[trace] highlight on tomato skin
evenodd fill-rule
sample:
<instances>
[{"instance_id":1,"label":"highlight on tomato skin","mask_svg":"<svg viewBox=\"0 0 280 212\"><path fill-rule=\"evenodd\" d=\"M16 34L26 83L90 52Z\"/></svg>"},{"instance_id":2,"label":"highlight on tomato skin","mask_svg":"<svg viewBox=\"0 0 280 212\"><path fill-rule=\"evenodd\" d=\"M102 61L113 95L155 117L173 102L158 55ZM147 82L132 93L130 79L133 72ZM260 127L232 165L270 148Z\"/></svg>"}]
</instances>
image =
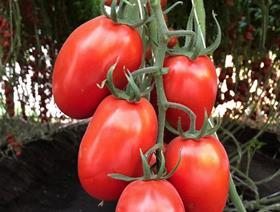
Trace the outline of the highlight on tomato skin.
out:
<instances>
[{"instance_id":1,"label":"highlight on tomato skin","mask_svg":"<svg viewBox=\"0 0 280 212\"><path fill-rule=\"evenodd\" d=\"M63 45L55 62L52 83L52 89L55 102L62 112L72 118L82 119L91 117L99 103L109 94L109 90L105 87L101 89L98 85L106 78L107 71L118 59L118 64L114 72L113 77L114 82L118 88L123 88L127 83L125 75L123 71L123 67L132 72L139 68L141 64L143 49L142 40L137 30L122 24L116 24L111 20L104 16L100 16L83 24L72 32Z\"/></svg>"},{"instance_id":2,"label":"highlight on tomato skin","mask_svg":"<svg viewBox=\"0 0 280 212\"><path fill-rule=\"evenodd\" d=\"M218 139L211 136L206 136L197 140L189 139L185 140L179 136L172 140L167 146L166 153L165 152L167 170L170 171L174 168L179 159L179 155L181 155L181 161L177 169L174 174L169 180L177 190L183 200L186 211L195 212L207 211L216 212L221 212L225 208L229 190L229 176L230 172L229 167L229 162L227 154L223 146Z\"/></svg>"},{"instance_id":3,"label":"highlight on tomato skin","mask_svg":"<svg viewBox=\"0 0 280 212\"><path fill-rule=\"evenodd\" d=\"M121 193L128 183L124 181L113 179L107 175L117 173L132 177L139 177L143 175L142 170L142 163L140 155L140 149L145 152L155 145L157 136L158 129L157 116L152 106L147 100L143 98L137 103L130 103L125 100L118 99L110 95L101 102L96 111L88 126L85 134L81 142L78 155L78 173L80 182L85 191L94 198L101 200L110 201L117 200Z\"/></svg>"},{"instance_id":4,"label":"highlight on tomato skin","mask_svg":"<svg viewBox=\"0 0 280 212\"><path fill-rule=\"evenodd\" d=\"M169 68L169 72L163 76L163 80L166 96L168 101L182 104L190 108L196 114L196 129L201 129L204 119L205 109L209 117L210 115L216 99L217 89L217 81L218 81L214 64L208 56L200 56L193 60L192 60L185 56L169 56L165 58L164 67ZM189 116L183 111L176 109L168 109L166 116L168 122L176 129L178 125L179 117L181 117L182 128L188 131L190 124Z\"/></svg>"},{"instance_id":5,"label":"highlight on tomato skin","mask_svg":"<svg viewBox=\"0 0 280 212\"><path fill-rule=\"evenodd\" d=\"M164 180L151 180L147 181L135 181L129 184L122 193L117 203L116 212L147 212L145 211L152 212L183 212L185 211L183 203L180 196L176 190L168 181Z\"/></svg>"}]
</instances>

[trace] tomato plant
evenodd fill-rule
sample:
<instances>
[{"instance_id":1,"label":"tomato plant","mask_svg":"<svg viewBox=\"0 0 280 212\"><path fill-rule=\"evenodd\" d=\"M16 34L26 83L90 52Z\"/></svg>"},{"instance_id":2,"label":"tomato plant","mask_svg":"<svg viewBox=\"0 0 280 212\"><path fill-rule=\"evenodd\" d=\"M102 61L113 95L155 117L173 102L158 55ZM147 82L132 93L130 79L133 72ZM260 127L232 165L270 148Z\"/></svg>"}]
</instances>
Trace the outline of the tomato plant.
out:
<instances>
[{"instance_id":1,"label":"tomato plant","mask_svg":"<svg viewBox=\"0 0 280 212\"><path fill-rule=\"evenodd\" d=\"M221 30L214 13L212 14L217 27L217 35L214 42L206 48L205 35L205 14L202 1L192 2L192 9L188 18L186 30L173 30L168 27L164 15L183 2L176 2L163 13L162 9L166 7L167 1L122 1L122 6L111 7L109 13L103 4L101 8L104 15L85 23L71 34L62 48L56 61L53 80L55 101L64 113L76 118L85 118L90 116L97 107L80 145L78 160L78 174L82 186L92 197L107 201L119 199L116 211L186 211L199 212L203 211L220 212L225 206L230 183L233 190L233 184L229 174L229 162L224 148L216 138L210 136L217 130L217 126L209 127L206 112L209 117L216 98L217 88L217 79L215 67L207 55L212 53L218 46L221 39ZM165 127L172 133L180 136L173 139L164 152ZM152 105L142 96L151 97L151 102L155 102L156 96L157 115ZM147 51L143 56L141 35L134 28L139 29ZM185 38L185 44L182 49L178 41L179 37ZM247 87L244 83L241 93L246 95ZM111 5L112 1L107 0L104 5ZM113 95L105 97L108 93L108 88ZM236 191L231 190L237 200ZM107 85L106 89L97 84ZM166 119L173 127L166 124ZM228 75L233 74L229 68ZM128 181L136 181L128 185ZM243 208L239 201L238 207ZM126 72L136 70L134 73ZM180 119L182 126L178 125Z\"/></svg>"},{"instance_id":2,"label":"tomato plant","mask_svg":"<svg viewBox=\"0 0 280 212\"><path fill-rule=\"evenodd\" d=\"M154 110L152 106L147 100L142 98L138 103L130 103L124 100L120 100L112 96L107 96L99 105L91 121L81 142L78 159L78 172L81 184L86 191L95 198L103 200L116 200L119 196L127 184L126 182L113 179L107 175L111 173L119 173L136 177L141 175L141 162L139 150L146 151L155 144L157 132L157 118Z\"/></svg>"},{"instance_id":3,"label":"tomato plant","mask_svg":"<svg viewBox=\"0 0 280 212\"><path fill-rule=\"evenodd\" d=\"M172 102L180 103L190 108L196 115L196 128L200 129L203 123L205 109L210 116L216 97L217 89L217 78L215 68L211 60L206 56L199 56L194 61L185 56L170 56L165 59L164 66L169 68L169 72L163 76L164 86L165 91L167 99ZM183 129L188 129L189 125L189 119L186 113L180 110L176 109L169 109L166 116L171 125L176 128L178 124L178 118L181 117L182 125Z\"/></svg>"},{"instance_id":4,"label":"tomato plant","mask_svg":"<svg viewBox=\"0 0 280 212\"><path fill-rule=\"evenodd\" d=\"M97 86L105 79L108 69L118 60L118 65L114 73L114 81L118 87L122 87L127 83L123 71L123 66L130 71L133 71L139 67L141 63L142 53L142 42L139 33L134 29L126 25L121 24L117 24L105 16L100 16L85 23L72 32L65 42L59 53L55 63L53 77L53 93L55 101L62 112L73 118L87 118L91 116L99 103L109 92L107 88L102 89Z\"/></svg>"},{"instance_id":5,"label":"tomato plant","mask_svg":"<svg viewBox=\"0 0 280 212\"><path fill-rule=\"evenodd\" d=\"M168 181L164 180L151 180L149 181L135 181L129 184L122 193L119 200L116 208L116 212L132 212L130 211L138 212L142 212L146 211L153 212L184 212L184 206L182 201L177 191Z\"/></svg>"},{"instance_id":6,"label":"tomato plant","mask_svg":"<svg viewBox=\"0 0 280 212\"><path fill-rule=\"evenodd\" d=\"M168 170L171 170L176 164L179 159L179 155L181 155L181 161L178 168L172 177L169 179L179 193L185 205L186 211L197 212L205 211L214 212L221 212L225 206L229 189L229 161L225 150L219 140L211 136L207 136L196 140L189 139L185 140L180 137L177 137L168 144L166 151L166 166Z\"/></svg>"}]
</instances>

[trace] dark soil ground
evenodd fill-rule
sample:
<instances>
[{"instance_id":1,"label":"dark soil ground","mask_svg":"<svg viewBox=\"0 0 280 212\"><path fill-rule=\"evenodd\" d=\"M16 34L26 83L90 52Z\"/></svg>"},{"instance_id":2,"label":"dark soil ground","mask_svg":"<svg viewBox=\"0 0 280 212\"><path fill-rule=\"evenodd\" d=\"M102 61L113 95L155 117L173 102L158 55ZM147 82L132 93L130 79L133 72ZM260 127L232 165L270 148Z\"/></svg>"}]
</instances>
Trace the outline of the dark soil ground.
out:
<instances>
[{"instance_id":1,"label":"dark soil ground","mask_svg":"<svg viewBox=\"0 0 280 212\"><path fill-rule=\"evenodd\" d=\"M76 166L78 146L85 127L77 129L71 130L58 133L54 136L52 141L45 141L43 140L30 143L24 147L22 156L17 160L6 157L0 159L0 211L6 212L10 212L56 211L71 212L114 211L115 203L104 203L104 207L98 207L99 201L92 198L84 192L79 183ZM280 161L271 159L270 157L262 153L258 153L254 159L251 170L251 174L254 179L258 180L270 175L280 168ZM274 192L280 191L280 177L278 177L259 188L262 195L270 194Z\"/></svg>"}]
</instances>

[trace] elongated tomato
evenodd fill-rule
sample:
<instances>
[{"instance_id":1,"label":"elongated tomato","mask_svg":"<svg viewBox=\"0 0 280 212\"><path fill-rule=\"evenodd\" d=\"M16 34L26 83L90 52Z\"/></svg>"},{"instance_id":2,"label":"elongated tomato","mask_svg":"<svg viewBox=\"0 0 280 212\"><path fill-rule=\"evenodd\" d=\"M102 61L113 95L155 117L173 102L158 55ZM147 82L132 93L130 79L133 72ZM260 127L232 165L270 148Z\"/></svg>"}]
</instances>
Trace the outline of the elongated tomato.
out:
<instances>
[{"instance_id":1,"label":"elongated tomato","mask_svg":"<svg viewBox=\"0 0 280 212\"><path fill-rule=\"evenodd\" d=\"M54 99L61 111L70 117L80 119L90 117L93 113L98 105L109 92L107 88L100 89L98 86L105 78L108 70L118 59L118 63L113 77L115 84L119 87L124 87L127 81L123 72L124 67L132 72L140 67L142 55L142 41L138 31L126 25L116 23L104 16L100 16L85 23L72 32L63 45L59 53L55 63L52 83Z\"/></svg>"},{"instance_id":2,"label":"elongated tomato","mask_svg":"<svg viewBox=\"0 0 280 212\"><path fill-rule=\"evenodd\" d=\"M209 117L215 102L217 90L217 78L215 68L212 62L209 57L205 56L199 56L194 61L185 56L170 56L165 59L164 66L169 68L169 72L163 76L164 85L166 96L169 101L179 103L184 105L188 107L195 113L196 117L196 128L200 129L203 123L204 117L204 112L207 111ZM189 119L185 112L177 109L168 109L167 114L167 119L173 127L177 128L179 116L180 118L181 116L182 126L185 131L189 128Z\"/></svg>"},{"instance_id":3,"label":"elongated tomato","mask_svg":"<svg viewBox=\"0 0 280 212\"><path fill-rule=\"evenodd\" d=\"M182 201L177 191L168 181L164 180L151 180L149 181L135 181L129 184L125 189L121 195L116 208L116 212L184 212L184 206Z\"/></svg>"},{"instance_id":4,"label":"elongated tomato","mask_svg":"<svg viewBox=\"0 0 280 212\"><path fill-rule=\"evenodd\" d=\"M142 165L140 155L140 149L145 152L155 145L157 133L157 118L154 110L152 106L147 100L143 98L137 103L128 103L127 101L118 99L112 96L108 96L99 105L88 127L80 145L78 160L78 170L79 178L83 188L92 196L101 200L116 200L120 195L128 182L113 179L107 175L111 173L118 173L134 177L139 177L142 173Z\"/></svg>"},{"instance_id":5,"label":"elongated tomato","mask_svg":"<svg viewBox=\"0 0 280 212\"><path fill-rule=\"evenodd\" d=\"M193 139L184 140L180 137L177 137L168 144L166 151L166 166L169 172L174 168L179 159L179 155L181 154L181 161L179 166L175 173L169 180L177 190L183 200L186 211L191 212L222 212L225 206L229 189L229 161L225 150L219 140L211 136L201 137L199 140L191 140Z\"/></svg>"}]
</instances>

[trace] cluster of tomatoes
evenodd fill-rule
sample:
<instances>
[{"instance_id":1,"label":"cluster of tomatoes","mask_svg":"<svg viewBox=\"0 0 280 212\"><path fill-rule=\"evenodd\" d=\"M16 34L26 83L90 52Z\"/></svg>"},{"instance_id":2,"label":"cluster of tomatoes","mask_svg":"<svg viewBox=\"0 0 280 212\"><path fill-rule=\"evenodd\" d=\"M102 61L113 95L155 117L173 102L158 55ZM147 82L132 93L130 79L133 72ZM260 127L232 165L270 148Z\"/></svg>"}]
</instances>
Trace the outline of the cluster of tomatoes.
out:
<instances>
[{"instance_id":1,"label":"cluster of tomatoes","mask_svg":"<svg viewBox=\"0 0 280 212\"><path fill-rule=\"evenodd\" d=\"M247 27L243 36L245 41L250 41L254 40L254 33L256 30L254 26L250 24L247 26Z\"/></svg>"},{"instance_id":2,"label":"cluster of tomatoes","mask_svg":"<svg viewBox=\"0 0 280 212\"><path fill-rule=\"evenodd\" d=\"M0 47L2 50L2 55L3 53L1 60L2 58L2 62L6 60L7 59L10 47L10 43L12 35L10 27L10 23L9 22L4 16L0 16Z\"/></svg>"},{"instance_id":3,"label":"cluster of tomatoes","mask_svg":"<svg viewBox=\"0 0 280 212\"><path fill-rule=\"evenodd\" d=\"M4 89L4 93L6 101L6 110L9 116L12 117L15 115L14 100L14 93L13 88L9 81L5 80L3 81L4 83L3 87Z\"/></svg>"},{"instance_id":4,"label":"cluster of tomatoes","mask_svg":"<svg viewBox=\"0 0 280 212\"><path fill-rule=\"evenodd\" d=\"M145 153L156 145L159 127L156 109L146 98L142 97L134 103L111 95L107 87L102 86L108 71L115 64L113 75L113 83L120 89L125 88L127 81L123 68L132 73L140 68L144 51L141 37L137 30L123 24L115 23L110 19L104 16L99 16L83 24L71 33L65 42L59 53L55 63L53 75L53 93L55 101L61 111L71 117L80 119L92 117L81 142L78 157L78 173L81 185L91 196L97 199L107 201L118 201L116 211L210 211L221 212L225 206L229 187L229 163L227 155L219 140L209 134L196 139L190 139L179 136L168 142L164 154L166 168L164 172L169 173L179 164L174 174L167 180L163 178L153 178L157 169L151 168L152 175L148 178L142 177L146 172L141 168L144 162L141 152ZM195 128L199 130L203 125L205 111L210 115L215 101L217 89L217 78L214 65L208 56L200 56L193 60L185 56L170 56L166 55L163 66L170 70L163 76L163 85L167 100L184 105L192 110L196 116ZM176 129L180 118L184 131L190 127L190 119L184 112L177 109L172 108L167 110L166 120ZM126 181L113 178L110 174L119 174L137 179L130 183ZM156 158L147 156L146 160L151 162ZM150 98L157 98L155 89Z\"/></svg>"},{"instance_id":5,"label":"cluster of tomatoes","mask_svg":"<svg viewBox=\"0 0 280 212\"><path fill-rule=\"evenodd\" d=\"M236 41L238 37L238 28L243 18L244 20L244 16L241 15L236 18L232 22L228 27L227 34L230 40L232 41ZM248 24L244 30L243 35L243 37L244 41L248 42L249 41L253 41L255 38L255 34L256 30L254 26L252 24Z\"/></svg>"},{"instance_id":6,"label":"cluster of tomatoes","mask_svg":"<svg viewBox=\"0 0 280 212\"><path fill-rule=\"evenodd\" d=\"M18 142L12 134L8 133L6 135L6 139L8 143L12 149L15 153L15 154L18 158L21 154L21 149L22 145L19 141Z\"/></svg>"},{"instance_id":7,"label":"cluster of tomatoes","mask_svg":"<svg viewBox=\"0 0 280 212\"><path fill-rule=\"evenodd\" d=\"M252 62L251 69L252 67L252 72L251 76L252 80L257 80L259 84L260 85L264 85L265 82L271 70L272 64L272 60L267 56L260 60L256 60ZM271 79L274 80L276 79L276 74L274 73L272 73ZM263 64L262 66L260 65Z\"/></svg>"},{"instance_id":8,"label":"cluster of tomatoes","mask_svg":"<svg viewBox=\"0 0 280 212\"><path fill-rule=\"evenodd\" d=\"M218 104L222 104L233 100L236 102L240 102L244 105L250 105L251 101L260 101L258 111L262 111L268 118L270 114L272 109L268 102L274 99L279 99L279 88L277 91L277 82L278 78L277 74L273 68L272 60L268 55L262 58L253 60L250 65L250 71L244 79L234 82L234 77L237 78L237 76L233 76L234 71L237 75L238 72L232 67L221 68L221 71L219 76L220 88L225 83L227 87L227 91L221 93L221 90L218 90L216 102ZM252 88L253 83L257 83L259 89L263 90L261 96L257 93L260 91L250 91L251 86ZM239 109L235 109L231 111L229 110L226 115L234 114L232 115L241 115L243 112ZM257 112L253 111L251 118L253 120L257 120Z\"/></svg>"},{"instance_id":9,"label":"cluster of tomatoes","mask_svg":"<svg viewBox=\"0 0 280 212\"><path fill-rule=\"evenodd\" d=\"M39 16L38 18L37 10L33 1L31 0L26 0L23 2L19 1L19 6L23 16L22 16L24 23L28 25L31 29L35 26L33 25L39 25L40 23Z\"/></svg>"}]
</instances>

